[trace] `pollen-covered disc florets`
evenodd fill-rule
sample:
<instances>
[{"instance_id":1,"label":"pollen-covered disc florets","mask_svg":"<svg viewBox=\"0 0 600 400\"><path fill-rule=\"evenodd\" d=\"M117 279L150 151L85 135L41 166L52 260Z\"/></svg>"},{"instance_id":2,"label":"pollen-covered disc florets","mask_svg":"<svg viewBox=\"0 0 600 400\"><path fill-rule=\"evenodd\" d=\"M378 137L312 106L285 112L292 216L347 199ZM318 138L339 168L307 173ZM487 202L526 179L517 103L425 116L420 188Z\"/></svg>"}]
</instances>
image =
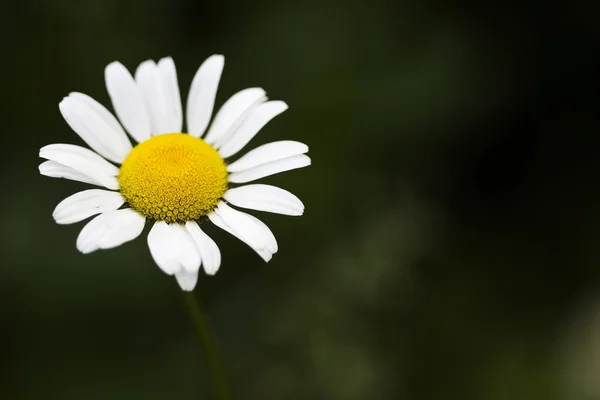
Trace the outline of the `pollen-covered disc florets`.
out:
<instances>
[{"instance_id":1,"label":"pollen-covered disc florets","mask_svg":"<svg viewBox=\"0 0 600 400\"><path fill-rule=\"evenodd\" d=\"M215 208L227 189L227 172L225 162L215 149L201 139L186 134L175 133L156 136L140 144L133 149L122 164L118 176L121 193L132 208L149 218L169 222L194 220L206 215Z\"/></svg>"}]
</instances>

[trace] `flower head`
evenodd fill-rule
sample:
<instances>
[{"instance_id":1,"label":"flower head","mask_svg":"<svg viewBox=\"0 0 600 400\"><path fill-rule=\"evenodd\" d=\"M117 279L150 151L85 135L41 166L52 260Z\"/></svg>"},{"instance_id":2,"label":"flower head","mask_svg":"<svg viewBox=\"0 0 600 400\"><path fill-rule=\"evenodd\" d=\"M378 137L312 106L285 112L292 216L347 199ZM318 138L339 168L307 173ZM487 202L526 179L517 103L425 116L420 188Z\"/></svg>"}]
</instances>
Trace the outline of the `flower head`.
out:
<instances>
[{"instance_id":1,"label":"flower head","mask_svg":"<svg viewBox=\"0 0 600 400\"><path fill-rule=\"evenodd\" d=\"M307 146L299 142L285 140L269 143L255 148L233 162L229 162L269 121L287 109L283 101L267 101L265 91L259 88L245 89L233 95L218 111L206 135L202 138L209 125L217 90L224 64L224 57L216 54L204 62L193 79L186 107L187 133L183 133L183 114L174 62L171 58L163 58L159 62L145 61L137 68L134 78L122 64L114 61L105 68L105 81L117 118L97 101L82 93L71 93L60 102L59 108L67 123L87 144L91 149L69 144L51 144L40 149L40 157L46 159L39 167L41 175L89 183L106 189L91 189L73 194L58 204L52 215L58 224L70 224L95 216L82 230L77 239L77 248L83 253L116 247L139 236L148 220L153 223L147 239L151 254L158 266L167 274L174 275L183 290L194 290L201 266L210 275L215 274L221 263L220 250L212 239L199 227L199 222L207 219L247 244L267 262L278 249L274 234L261 220L231 206L289 215L302 215L305 207L296 196L280 188L262 184L235 186L278 173L310 165ZM133 147L125 131L139 144Z\"/></svg>"}]
</instances>

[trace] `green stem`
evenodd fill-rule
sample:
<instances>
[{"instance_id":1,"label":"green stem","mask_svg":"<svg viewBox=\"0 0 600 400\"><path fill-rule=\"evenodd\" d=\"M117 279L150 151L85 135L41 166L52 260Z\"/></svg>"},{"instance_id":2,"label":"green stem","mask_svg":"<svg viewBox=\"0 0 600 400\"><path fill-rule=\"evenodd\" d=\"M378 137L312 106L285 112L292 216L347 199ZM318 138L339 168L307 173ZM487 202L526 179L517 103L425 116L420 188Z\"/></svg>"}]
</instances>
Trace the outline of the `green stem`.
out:
<instances>
[{"instance_id":1,"label":"green stem","mask_svg":"<svg viewBox=\"0 0 600 400\"><path fill-rule=\"evenodd\" d=\"M229 385L225 365L217 345L216 340L206 316L197 297L193 292L184 292L185 299L187 304L190 316L198 332L205 354L207 367L211 375L213 385L216 397L221 400L230 400L234 399L233 393Z\"/></svg>"}]
</instances>

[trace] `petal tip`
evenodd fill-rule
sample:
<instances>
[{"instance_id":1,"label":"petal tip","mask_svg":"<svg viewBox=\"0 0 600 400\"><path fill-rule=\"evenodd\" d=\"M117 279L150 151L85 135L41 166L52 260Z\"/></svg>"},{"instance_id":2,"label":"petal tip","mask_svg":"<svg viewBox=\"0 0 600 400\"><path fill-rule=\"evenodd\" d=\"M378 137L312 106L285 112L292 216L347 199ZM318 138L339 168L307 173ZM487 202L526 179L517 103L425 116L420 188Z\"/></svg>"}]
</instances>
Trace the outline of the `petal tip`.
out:
<instances>
[{"instance_id":1,"label":"petal tip","mask_svg":"<svg viewBox=\"0 0 600 400\"><path fill-rule=\"evenodd\" d=\"M115 68L119 68L123 67L124 68L123 64L118 61L115 60L106 65L105 70L106 71L111 70Z\"/></svg>"},{"instance_id":2,"label":"petal tip","mask_svg":"<svg viewBox=\"0 0 600 400\"><path fill-rule=\"evenodd\" d=\"M210 60L213 62L220 64L224 64L224 55L220 54L214 54L207 59L207 61Z\"/></svg>"},{"instance_id":3,"label":"petal tip","mask_svg":"<svg viewBox=\"0 0 600 400\"><path fill-rule=\"evenodd\" d=\"M174 61L172 57L171 56L168 56L161 58L157 64L166 63L174 64Z\"/></svg>"},{"instance_id":4,"label":"petal tip","mask_svg":"<svg viewBox=\"0 0 600 400\"><path fill-rule=\"evenodd\" d=\"M285 101L279 100L275 100L272 102L277 104L276 105L282 110L279 112L283 112L286 111L289 107L289 106Z\"/></svg>"},{"instance_id":5,"label":"petal tip","mask_svg":"<svg viewBox=\"0 0 600 400\"><path fill-rule=\"evenodd\" d=\"M77 243L77 245L76 246L78 251L85 255L85 254L89 254L98 249L95 248L93 247L84 246L83 244Z\"/></svg>"}]
</instances>

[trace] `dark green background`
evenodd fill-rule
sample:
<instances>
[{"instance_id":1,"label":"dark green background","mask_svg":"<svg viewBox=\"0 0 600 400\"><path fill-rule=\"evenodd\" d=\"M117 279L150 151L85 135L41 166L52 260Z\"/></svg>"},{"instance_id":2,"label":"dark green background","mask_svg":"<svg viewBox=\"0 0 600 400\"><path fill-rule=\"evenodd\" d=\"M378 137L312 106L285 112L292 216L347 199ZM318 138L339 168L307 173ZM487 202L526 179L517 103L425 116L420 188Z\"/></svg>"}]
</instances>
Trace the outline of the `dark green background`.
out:
<instances>
[{"instance_id":1,"label":"dark green background","mask_svg":"<svg viewBox=\"0 0 600 400\"><path fill-rule=\"evenodd\" d=\"M81 224L57 226L50 215L57 202L87 185L39 176L37 150L48 143L82 143L61 118L57 103L71 91L83 91L109 106L103 80L103 66L116 59L132 70L143 60L171 55L175 60L184 99L197 66L212 53L225 54L226 64L217 99L217 106L242 87L263 86L272 99L284 99L291 108L267 126L249 147L284 138L309 143L313 166L262 180L291 190L305 202L306 214L299 218L258 213L278 237L280 251L268 265L242 243L212 225L206 229L222 248L223 264L216 277L202 276L197 288L216 329L239 399L399 399L522 400L583 399L581 380L589 376L598 387L600 329L591 322L600 312L594 300L600 292L599 89L600 30L596 13L583 0L556 5L546 2L365 1L218 1L29 0L2 3L0 17L2 48L2 189L0 213L0 399L209 399L210 389L199 346L176 283L154 265L143 237L116 249L83 256L74 247Z\"/></svg>"}]
</instances>

